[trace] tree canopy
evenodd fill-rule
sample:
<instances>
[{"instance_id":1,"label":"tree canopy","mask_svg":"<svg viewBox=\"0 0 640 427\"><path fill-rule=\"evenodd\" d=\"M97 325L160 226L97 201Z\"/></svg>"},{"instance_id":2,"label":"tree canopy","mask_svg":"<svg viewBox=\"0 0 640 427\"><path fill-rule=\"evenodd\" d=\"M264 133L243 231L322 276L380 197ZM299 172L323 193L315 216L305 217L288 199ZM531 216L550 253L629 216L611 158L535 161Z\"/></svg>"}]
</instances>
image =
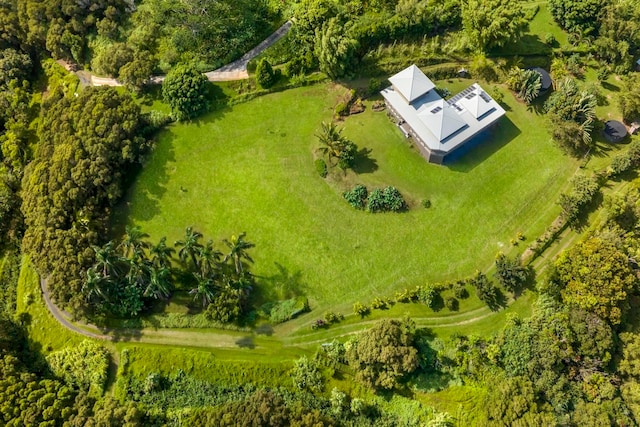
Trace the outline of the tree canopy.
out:
<instances>
[{"instance_id":1,"label":"tree canopy","mask_svg":"<svg viewBox=\"0 0 640 427\"><path fill-rule=\"evenodd\" d=\"M184 120L193 118L207 111L209 105L207 100L208 84L207 78L192 65L186 64L182 64L174 67L167 75L162 86L162 93L165 100L170 106L173 114L178 120Z\"/></svg>"},{"instance_id":2,"label":"tree canopy","mask_svg":"<svg viewBox=\"0 0 640 427\"><path fill-rule=\"evenodd\" d=\"M635 288L637 279L631 268L626 255L609 242L601 238L593 237L579 244L562 254L556 262L556 267L559 279L565 287L562 292L562 298L567 303L592 312L615 325L619 324L622 320L629 307L628 298Z\"/></svg>"},{"instance_id":3,"label":"tree canopy","mask_svg":"<svg viewBox=\"0 0 640 427\"><path fill-rule=\"evenodd\" d=\"M388 320L384 319L360 335L347 350L347 357L349 364L356 372L355 377L366 386L378 389L392 389L398 385L398 381L406 374L410 373L418 367L418 355L414 343L414 335L409 321Z\"/></svg>"},{"instance_id":4,"label":"tree canopy","mask_svg":"<svg viewBox=\"0 0 640 427\"><path fill-rule=\"evenodd\" d=\"M487 51L493 48L503 46L518 39L528 27L528 23L525 17L521 2L517 0L470 0L462 3L462 21L464 29L472 45L479 50Z\"/></svg>"}]
</instances>

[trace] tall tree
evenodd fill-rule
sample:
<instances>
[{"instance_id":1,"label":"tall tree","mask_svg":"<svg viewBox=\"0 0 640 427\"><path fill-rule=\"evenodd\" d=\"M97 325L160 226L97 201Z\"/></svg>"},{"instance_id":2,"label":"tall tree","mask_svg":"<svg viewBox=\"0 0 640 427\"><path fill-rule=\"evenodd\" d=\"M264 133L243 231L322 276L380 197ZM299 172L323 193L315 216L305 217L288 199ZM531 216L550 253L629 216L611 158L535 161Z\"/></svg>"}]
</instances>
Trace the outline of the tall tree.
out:
<instances>
[{"instance_id":1,"label":"tall tree","mask_svg":"<svg viewBox=\"0 0 640 427\"><path fill-rule=\"evenodd\" d=\"M233 235L230 239L224 239L223 242L228 246L229 250L223 261L226 262L230 259L233 261L236 273L238 276L242 276L244 272L243 267L243 260L253 263L253 260L246 251L256 246L252 243L243 240L246 235L244 232L237 236Z\"/></svg>"},{"instance_id":2,"label":"tall tree","mask_svg":"<svg viewBox=\"0 0 640 427\"><path fill-rule=\"evenodd\" d=\"M472 45L481 51L487 51L517 40L528 27L522 3L517 0L469 0L462 3L462 20L464 29Z\"/></svg>"},{"instance_id":3,"label":"tall tree","mask_svg":"<svg viewBox=\"0 0 640 427\"><path fill-rule=\"evenodd\" d=\"M316 30L316 41L315 54L318 58L320 69L330 77L334 79L340 78L351 73L357 61L356 50L358 47L358 42L345 33L345 24L336 18L332 18L320 29Z\"/></svg>"},{"instance_id":4,"label":"tall tree","mask_svg":"<svg viewBox=\"0 0 640 427\"><path fill-rule=\"evenodd\" d=\"M377 323L371 328L358 336L347 351L348 364L356 371L356 379L368 387L379 389L392 389L397 386L399 380L406 374L413 372L418 366L418 353L414 345L413 323L410 321L386 320Z\"/></svg>"},{"instance_id":5,"label":"tall tree","mask_svg":"<svg viewBox=\"0 0 640 427\"><path fill-rule=\"evenodd\" d=\"M193 118L207 111L209 106L207 98L208 86L207 78L192 65L184 64L180 64L171 69L164 81L162 87L162 93L165 100L170 106L173 114L177 120L185 120Z\"/></svg>"},{"instance_id":6,"label":"tall tree","mask_svg":"<svg viewBox=\"0 0 640 427\"><path fill-rule=\"evenodd\" d=\"M638 279L632 270L627 256L611 243L601 238L593 237L562 253L555 265L559 279L564 286L562 297L565 302L594 313L614 325L620 324L629 307L629 296L634 290Z\"/></svg>"},{"instance_id":7,"label":"tall tree","mask_svg":"<svg viewBox=\"0 0 640 427\"><path fill-rule=\"evenodd\" d=\"M193 226L188 226L185 231L185 236L184 240L179 240L175 242L174 246L179 247L178 255L181 261L186 263L189 258L192 263L192 267L197 271L199 264L197 258L198 254L202 248L202 244L198 242L202 235L200 232L193 230Z\"/></svg>"}]
</instances>

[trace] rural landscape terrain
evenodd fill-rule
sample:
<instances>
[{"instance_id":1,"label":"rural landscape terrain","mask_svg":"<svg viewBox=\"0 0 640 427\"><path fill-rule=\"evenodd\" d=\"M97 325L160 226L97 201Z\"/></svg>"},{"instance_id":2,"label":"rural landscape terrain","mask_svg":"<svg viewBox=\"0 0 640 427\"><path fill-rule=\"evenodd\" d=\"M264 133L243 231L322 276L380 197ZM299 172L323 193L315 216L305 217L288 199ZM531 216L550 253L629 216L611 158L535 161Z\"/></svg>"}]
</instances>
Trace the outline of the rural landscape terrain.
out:
<instances>
[{"instance_id":1,"label":"rural landscape terrain","mask_svg":"<svg viewBox=\"0 0 640 427\"><path fill-rule=\"evenodd\" d=\"M0 2L0 426L409 426L638 426L640 422L640 136L640 3L632 0L4 0ZM407 117L403 102L423 121Z\"/></svg>"}]
</instances>

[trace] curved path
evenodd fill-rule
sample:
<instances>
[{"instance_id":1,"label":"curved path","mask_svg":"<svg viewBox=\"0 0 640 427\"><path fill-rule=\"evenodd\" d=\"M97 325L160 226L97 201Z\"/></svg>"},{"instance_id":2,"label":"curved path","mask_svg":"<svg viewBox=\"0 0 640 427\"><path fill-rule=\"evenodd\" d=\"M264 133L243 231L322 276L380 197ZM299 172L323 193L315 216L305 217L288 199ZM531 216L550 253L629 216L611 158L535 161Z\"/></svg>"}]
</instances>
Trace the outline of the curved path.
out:
<instances>
[{"instance_id":1,"label":"curved path","mask_svg":"<svg viewBox=\"0 0 640 427\"><path fill-rule=\"evenodd\" d=\"M227 81L247 79L249 75L247 70L247 66L249 62L287 34L292 25L292 21L289 20L263 41L257 46L246 53L239 59L210 72L204 73L208 80L212 82ZM122 83L113 78L104 77L100 77L90 74L89 82L93 86L122 86ZM150 77L150 82L154 84L162 83L166 76L164 75ZM80 76L81 71L77 73Z\"/></svg>"}]
</instances>

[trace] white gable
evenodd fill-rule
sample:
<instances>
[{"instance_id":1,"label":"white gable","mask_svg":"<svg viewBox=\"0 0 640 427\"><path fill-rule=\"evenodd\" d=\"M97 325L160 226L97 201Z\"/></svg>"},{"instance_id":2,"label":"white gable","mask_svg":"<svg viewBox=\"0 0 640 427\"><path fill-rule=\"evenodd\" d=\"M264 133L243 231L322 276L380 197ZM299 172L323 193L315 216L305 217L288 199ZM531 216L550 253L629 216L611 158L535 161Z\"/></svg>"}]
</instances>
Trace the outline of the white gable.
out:
<instances>
[{"instance_id":1,"label":"white gable","mask_svg":"<svg viewBox=\"0 0 640 427\"><path fill-rule=\"evenodd\" d=\"M396 90L410 103L429 91L435 88L435 85L416 65L412 65L389 78L389 80Z\"/></svg>"},{"instance_id":2,"label":"white gable","mask_svg":"<svg viewBox=\"0 0 640 427\"><path fill-rule=\"evenodd\" d=\"M418 117L427 127L431 131L438 141L442 141L453 134L466 126L465 121L460 118L455 108L450 106L449 103L442 99L425 105L418 111Z\"/></svg>"},{"instance_id":3,"label":"white gable","mask_svg":"<svg viewBox=\"0 0 640 427\"><path fill-rule=\"evenodd\" d=\"M474 118L478 119L495 108L489 95L484 92L478 85L474 85L474 89L456 102L457 104L462 106L471 113Z\"/></svg>"}]
</instances>

